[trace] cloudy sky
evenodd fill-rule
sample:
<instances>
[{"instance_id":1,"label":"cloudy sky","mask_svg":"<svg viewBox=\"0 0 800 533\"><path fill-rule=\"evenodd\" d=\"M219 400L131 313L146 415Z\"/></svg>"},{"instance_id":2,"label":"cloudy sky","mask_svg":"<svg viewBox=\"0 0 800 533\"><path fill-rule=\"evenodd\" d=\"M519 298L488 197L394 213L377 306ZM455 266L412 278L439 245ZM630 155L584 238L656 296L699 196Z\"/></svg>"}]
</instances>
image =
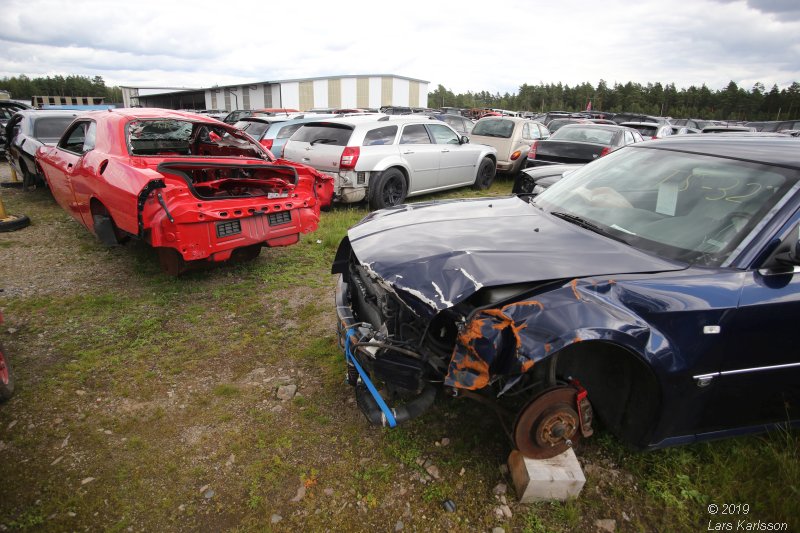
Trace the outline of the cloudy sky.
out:
<instances>
[{"instance_id":1,"label":"cloudy sky","mask_svg":"<svg viewBox=\"0 0 800 533\"><path fill-rule=\"evenodd\" d=\"M431 91L441 84L457 93L469 91L516 92L521 84L605 82L673 82L680 88L706 83L712 89L723 88L732 80L749 90L755 82L783 87L800 80L800 0L545 0L441 1L437 0L361 1L273 1L83 0L2 0L3 25L0 29L0 76L101 75L108 85L195 87L345 74L393 74L431 81Z\"/></svg>"}]
</instances>

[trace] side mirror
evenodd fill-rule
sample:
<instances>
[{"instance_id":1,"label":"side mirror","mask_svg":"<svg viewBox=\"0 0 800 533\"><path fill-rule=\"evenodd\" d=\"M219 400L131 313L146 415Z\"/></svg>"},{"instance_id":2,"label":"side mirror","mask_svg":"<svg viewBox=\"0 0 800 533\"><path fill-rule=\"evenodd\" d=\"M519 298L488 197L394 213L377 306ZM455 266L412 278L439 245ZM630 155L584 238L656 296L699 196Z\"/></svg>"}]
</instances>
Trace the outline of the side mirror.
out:
<instances>
[{"instance_id":1,"label":"side mirror","mask_svg":"<svg viewBox=\"0 0 800 533\"><path fill-rule=\"evenodd\" d=\"M788 259L792 264L796 265L800 265L800 239L799 239L792 243L787 253Z\"/></svg>"},{"instance_id":2,"label":"side mirror","mask_svg":"<svg viewBox=\"0 0 800 533\"><path fill-rule=\"evenodd\" d=\"M788 244L785 243L779 247L777 251L765 265L769 269L775 269L781 271L785 269L800 265L800 239L794 238L796 239Z\"/></svg>"},{"instance_id":3,"label":"side mirror","mask_svg":"<svg viewBox=\"0 0 800 533\"><path fill-rule=\"evenodd\" d=\"M460 144L469 144L470 140L469 139L466 135L462 135L460 139Z\"/></svg>"}]
</instances>

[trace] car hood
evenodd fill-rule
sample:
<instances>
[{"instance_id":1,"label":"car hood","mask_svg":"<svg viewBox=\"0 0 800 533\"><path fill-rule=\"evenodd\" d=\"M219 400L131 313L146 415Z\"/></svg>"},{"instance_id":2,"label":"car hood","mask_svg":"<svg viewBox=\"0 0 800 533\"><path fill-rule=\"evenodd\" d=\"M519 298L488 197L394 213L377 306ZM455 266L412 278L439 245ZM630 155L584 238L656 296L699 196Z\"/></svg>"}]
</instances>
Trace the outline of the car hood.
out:
<instances>
[{"instance_id":1,"label":"car hood","mask_svg":"<svg viewBox=\"0 0 800 533\"><path fill-rule=\"evenodd\" d=\"M464 300L483 287L585 277L679 270L686 268L685 264L668 261L639 251L625 244L581 228L544 212L517 197L491 199L459 200L398 206L372 213L348 232L351 248L362 265L387 284L412 295L438 312Z\"/></svg>"}]
</instances>

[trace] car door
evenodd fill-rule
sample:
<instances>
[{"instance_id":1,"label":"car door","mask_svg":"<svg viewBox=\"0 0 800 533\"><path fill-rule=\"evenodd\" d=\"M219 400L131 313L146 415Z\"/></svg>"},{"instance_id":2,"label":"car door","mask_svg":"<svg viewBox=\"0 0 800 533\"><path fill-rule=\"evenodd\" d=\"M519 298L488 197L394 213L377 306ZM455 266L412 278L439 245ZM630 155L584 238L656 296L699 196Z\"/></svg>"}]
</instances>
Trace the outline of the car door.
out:
<instances>
[{"instance_id":1,"label":"car door","mask_svg":"<svg viewBox=\"0 0 800 533\"><path fill-rule=\"evenodd\" d=\"M403 127L399 142L399 151L401 159L410 170L409 181L409 193L434 189L438 186L439 170L440 172L441 147L434 143L424 124L408 124Z\"/></svg>"},{"instance_id":2,"label":"car door","mask_svg":"<svg viewBox=\"0 0 800 533\"><path fill-rule=\"evenodd\" d=\"M24 141L24 135L20 135L21 129L21 122L24 116L20 114L14 114L5 127L5 133L8 144L7 153L7 158L16 171L22 172L19 164L19 160L22 156L21 148Z\"/></svg>"},{"instance_id":3,"label":"car door","mask_svg":"<svg viewBox=\"0 0 800 533\"><path fill-rule=\"evenodd\" d=\"M91 167L86 156L95 148L96 140L96 122L86 120L84 141L80 149L80 156L71 169L67 170L68 181L72 190L76 210L80 215L86 228L93 228L94 224L90 210L90 200L92 196L98 194L101 184L96 173L96 169Z\"/></svg>"},{"instance_id":4,"label":"car door","mask_svg":"<svg viewBox=\"0 0 800 533\"><path fill-rule=\"evenodd\" d=\"M440 150L441 157L438 183L438 187L448 187L469 184L475 182L475 177L478 153L474 147L468 144L461 144L459 135L448 126L440 124L428 124L427 128Z\"/></svg>"},{"instance_id":5,"label":"car door","mask_svg":"<svg viewBox=\"0 0 800 533\"><path fill-rule=\"evenodd\" d=\"M84 120L75 122L65 133L60 140L55 149L51 150L42 162L52 195L61 207L80 222L85 223L80 213L73 191L72 180L77 166L83 156L83 151L89 125L94 122Z\"/></svg>"},{"instance_id":6,"label":"car door","mask_svg":"<svg viewBox=\"0 0 800 533\"><path fill-rule=\"evenodd\" d=\"M800 265L790 269L751 269L745 273L739 305L729 322L726 334L727 346L719 372L703 377L714 392L713 408L707 413L709 427L736 427L759 426L767 423L800 419L800 351L797 347L798 341L795 329L800 311ZM800 240L800 212L797 212L787 238L795 241Z\"/></svg>"}]
</instances>

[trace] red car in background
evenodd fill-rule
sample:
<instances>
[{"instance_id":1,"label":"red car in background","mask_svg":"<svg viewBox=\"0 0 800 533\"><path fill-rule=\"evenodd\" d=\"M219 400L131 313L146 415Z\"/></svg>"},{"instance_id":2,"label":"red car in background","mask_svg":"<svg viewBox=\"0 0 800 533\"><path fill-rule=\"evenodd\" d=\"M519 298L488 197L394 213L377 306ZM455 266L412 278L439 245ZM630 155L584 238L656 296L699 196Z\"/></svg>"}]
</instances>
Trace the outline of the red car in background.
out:
<instances>
[{"instance_id":1,"label":"red car in background","mask_svg":"<svg viewBox=\"0 0 800 533\"><path fill-rule=\"evenodd\" d=\"M157 249L163 270L176 275L195 265L256 257L263 246L286 246L298 242L300 234L317 229L321 208L330 204L333 191L332 177L301 164L276 158L248 135L226 124L197 114L158 109L112 109L84 114L67 128L56 146L40 148L36 155L37 164L56 200L62 207L107 245L117 245L132 237L139 238Z\"/></svg>"}]
</instances>

